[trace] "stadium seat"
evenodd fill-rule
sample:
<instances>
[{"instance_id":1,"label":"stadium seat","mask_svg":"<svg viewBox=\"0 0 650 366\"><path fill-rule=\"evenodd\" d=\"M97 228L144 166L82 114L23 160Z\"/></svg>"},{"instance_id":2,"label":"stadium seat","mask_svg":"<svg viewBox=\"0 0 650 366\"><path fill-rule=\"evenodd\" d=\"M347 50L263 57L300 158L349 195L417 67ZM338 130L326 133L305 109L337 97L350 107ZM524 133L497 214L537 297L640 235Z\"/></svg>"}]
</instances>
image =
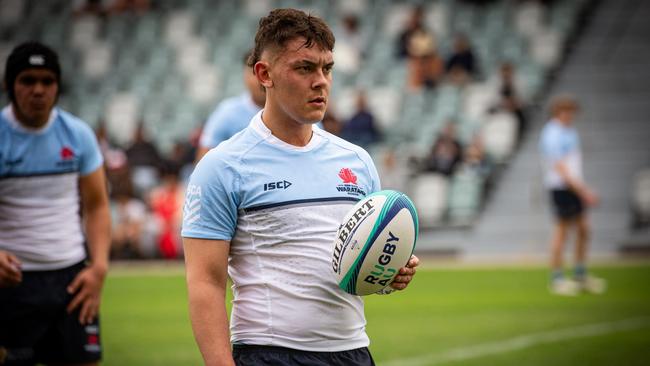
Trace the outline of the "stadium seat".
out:
<instances>
[{"instance_id":1,"label":"stadium seat","mask_svg":"<svg viewBox=\"0 0 650 366\"><path fill-rule=\"evenodd\" d=\"M207 105L214 105L217 97L217 93L219 89L219 78L216 68L210 65L198 65L190 72L186 80L186 88L189 92L189 96L197 103Z\"/></svg>"},{"instance_id":2,"label":"stadium seat","mask_svg":"<svg viewBox=\"0 0 650 366\"><path fill-rule=\"evenodd\" d=\"M374 112L376 118L383 131L384 130L391 129L393 125L397 122L397 119L401 102L401 95L394 89L387 87L377 87L372 92L372 97L368 100L370 109Z\"/></svg>"},{"instance_id":3,"label":"stadium seat","mask_svg":"<svg viewBox=\"0 0 650 366\"><path fill-rule=\"evenodd\" d=\"M79 50L83 50L91 47L97 42L99 37L100 23L99 19L95 16L87 15L74 19L70 32L70 37L69 41L73 47Z\"/></svg>"},{"instance_id":4,"label":"stadium seat","mask_svg":"<svg viewBox=\"0 0 650 366\"><path fill-rule=\"evenodd\" d=\"M415 205L418 209L421 228L432 227L439 225L443 220L446 212L449 187L449 183L446 177L437 173L426 173L418 176L412 182L411 196Z\"/></svg>"},{"instance_id":5,"label":"stadium seat","mask_svg":"<svg viewBox=\"0 0 650 366\"><path fill-rule=\"evenodd\" d=\"M515 146L517 133L517 121L513 115L505 112L500 112L490 115L487 119L482 129L483 139L485 146L486 153L497 163L503 163L509 158L513 151Z\"/></svg>"},{"instance_id":6,"label":"stadium seat","mask_svg":"<svg viewBox=\"0 0 650 366\"><path fill-rule=\"evenodd\" d=\"M545 68L549 68L556 65L561 55L561 46L560 37L558 33L552 29L546 29L535 34L531 39L530 48L532 59Z\"/></svg>"},{"instance_id":7,"label":"stadium seat","mask_svg":"<svg viewBox=\"0 0 650 366\"><path fill-rule=\"evenodd\" d=\"M22 0L4 0L0 2L0 25L2 25L1 29L5 27L12 27L19 24L22 19L25 12L25 7L27 4L27 2Z\"/></svg>"},{"instance_id":8,"label":"stadium seat","mask_svg":"<svg viewBox=\"0 0 650 366\"><path fill-rule=\"evenodd\" d=\"M137 98L132 93L117 93L112 96L107 105L105 113L106 119L106 127L109 134L118 143L122 145L126 145L131 141L138 122L139 112L139 106Z\"/></svg>"},{"instance_id":9,"label":"stadium seat","mask_svg":"<svg viewBox=\"0 0 650 366\"><path fill-rule=\"evenodd\" d=\"M481 200L483 183L482 178L472 171L462 170L455 174L452 180L449 201L449 219L453 224L460 225L468 225L472 223L478 212Z\"/></svg>"},{"instance_id":10,"label":"stadium seat","mask_svg":"<svg viewBox=\"0 0 650 366\"><path fill-rule=\"evenodd\" d=\"M83 51L82 71L85 76L91 79L99 79L106 75L111 70L113 59L112 54L113 50L110 44L105 42L98 42L91 45Z\"/></svg>"},{"instance_id":11,"label":"stadium seat","mask_svg":"<svg viewBox=\"0 0 650 366\"><path fill-rule=\"evenodd\" d=\"M165 41L173 47L181 47L187 40L191 38L195 30L196 20L194 16L191 12L182 10L177 10L170 13L164 26Z\"/></svg>"}]
</instances>

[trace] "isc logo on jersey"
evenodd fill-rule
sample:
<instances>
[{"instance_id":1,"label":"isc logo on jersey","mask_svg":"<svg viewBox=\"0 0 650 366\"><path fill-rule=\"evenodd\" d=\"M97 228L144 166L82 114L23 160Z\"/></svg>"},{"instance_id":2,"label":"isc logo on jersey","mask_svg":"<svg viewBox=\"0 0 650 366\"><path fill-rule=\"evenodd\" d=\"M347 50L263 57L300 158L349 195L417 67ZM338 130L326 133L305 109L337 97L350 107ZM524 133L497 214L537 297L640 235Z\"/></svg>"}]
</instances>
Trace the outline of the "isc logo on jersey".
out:
<instances>
[{"instance_id":1,"label":"isc logo on jersey","mask_svg":"<svg viewBox=\"0 0 650 366\"><path fill-rule=\"evenodd\" d=\"M334 243L332 258L332 268L340 288L349 293L362 296L378 292L390 285L400 268L406 265L414 250L418 233L418 218L414 205L408 197L399 191L385 190L370 195L357 203L345 217L339 228Z\"/></svg>"}]
</instances>

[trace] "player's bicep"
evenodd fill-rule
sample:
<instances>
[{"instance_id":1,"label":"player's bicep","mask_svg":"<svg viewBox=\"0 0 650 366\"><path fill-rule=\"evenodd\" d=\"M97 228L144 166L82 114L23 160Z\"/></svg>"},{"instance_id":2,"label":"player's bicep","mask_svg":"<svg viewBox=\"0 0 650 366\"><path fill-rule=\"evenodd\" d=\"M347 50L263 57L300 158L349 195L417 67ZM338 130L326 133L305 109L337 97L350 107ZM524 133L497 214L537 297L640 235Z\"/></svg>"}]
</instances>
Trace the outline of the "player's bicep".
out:
<instances>
[{"instance_id":1,"label":"player's bicep","mask_svg":"<svg viewBox=\"0 0 650 366\"><path fill-rule=\"evenodd\" d=\"M225 288L227 281L227 271L230 242L223 240L214 240L193 238L183 237L184 254L186 266L186 280L190 289L194 284L204 283L208 283L217 288Z\"/></svg>"},{"instance_id":2,"label":"player's bicep","mask_svg":"<svg viewBox=\"0 0 650 366\"><path fill-rule=\"evenodd\" d=\"M79 187L81 196L82 206L85 210L87 209L104 205L108 205L108 201L106 189L106 180L103 166L100 166L93 172L79 178Z\"/></svg>"}]
</instances>

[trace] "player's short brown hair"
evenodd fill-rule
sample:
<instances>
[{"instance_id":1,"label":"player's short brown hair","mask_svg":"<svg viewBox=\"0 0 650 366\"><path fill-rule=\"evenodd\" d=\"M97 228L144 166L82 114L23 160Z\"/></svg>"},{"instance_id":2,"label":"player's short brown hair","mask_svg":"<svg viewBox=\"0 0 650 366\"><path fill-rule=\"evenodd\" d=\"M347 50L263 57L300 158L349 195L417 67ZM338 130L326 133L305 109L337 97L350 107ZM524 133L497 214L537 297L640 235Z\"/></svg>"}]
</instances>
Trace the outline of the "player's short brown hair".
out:
<instances>
[{"instance_id":1,"label":"player's short brown hair","mask_svg":"<svg viewBox=\"0 0 650 366\"><path fill-rule=\"evenodd\" d=\"M248 66L253 67L261 58L263 51L269 49L279 49L285 46L287 42L300 37L304 38L305 42L303 46L308 48L316 45L326 50L332 51L334 47L335 38L329 26L320 18L306 13L300 10L287 8L272 10L267 16L260 18L259 25L255 38L255 45L252 53L248 60Z\"/></svg>"},{"instance_id":2,"label":"player's short brown hair","mask_svg":"<svg viewBox=\"0 0 650 366\"><path fill-rule=\"evenodd\" d=\"M568 95L561 95L553 98L550 105L550 111L552 116L556 116L560 113L564 111L578 111L580 108L578 101L572 96Z\"/></svg>"}]
</instances>

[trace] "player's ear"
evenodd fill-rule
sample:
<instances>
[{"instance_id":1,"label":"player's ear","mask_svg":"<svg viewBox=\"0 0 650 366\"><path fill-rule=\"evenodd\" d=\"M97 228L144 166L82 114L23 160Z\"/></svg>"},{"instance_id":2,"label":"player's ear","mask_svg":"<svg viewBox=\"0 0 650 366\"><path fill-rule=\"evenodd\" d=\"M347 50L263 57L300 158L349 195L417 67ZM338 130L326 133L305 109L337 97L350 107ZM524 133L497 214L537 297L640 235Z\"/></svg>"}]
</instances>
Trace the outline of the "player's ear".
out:
<instances>
[{"instance_id":1,"label":"player's ear","mask_svg":"<svg viewBox=\"0 0 650 366\"><path fill-rule=\"evenodd\" d=\"M270 88L273 86L273 82L270 76L270 66L268 62L264 61L258 61L253 67L257 79L262 86L266 88Z\"/></svg>"}]
</instances>

